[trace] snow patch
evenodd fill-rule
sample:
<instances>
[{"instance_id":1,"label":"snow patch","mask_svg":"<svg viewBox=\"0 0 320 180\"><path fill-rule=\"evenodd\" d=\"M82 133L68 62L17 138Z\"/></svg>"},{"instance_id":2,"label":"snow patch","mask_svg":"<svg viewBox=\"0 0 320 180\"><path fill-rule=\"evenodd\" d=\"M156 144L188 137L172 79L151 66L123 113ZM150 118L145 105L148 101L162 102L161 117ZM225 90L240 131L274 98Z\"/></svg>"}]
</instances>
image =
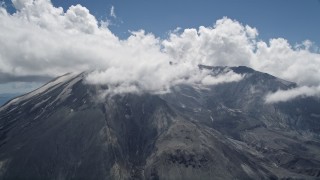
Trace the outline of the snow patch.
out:
<instances>
[{"instance_id":1,"label":"snow patch","mask_svg":"<svg viewBox=\"0 0 320 180\"><path fill-rule=\"evenodd\" d=\"M255 174L249 166L245 164L241 164L242 169L251 177L255 175Z\"/></svg>"},{"instance_id":2,"label":"snow patch","mask_svg":"<svg viewBox=\"0 0 320 180\"><path fill-rule=\"evenodd\" d=\"M199 98L193 97L193 96L182 93L181 94L181 95L186 97L189 98L193 99L197 101L198 99Z\"/></svg>"},{"instance_id":3,"label":"snow patch","mask_svg":"<svg viewBox=\"0 0 320 180\"><path fill-rule=\"evenodd\" d=\"M48 101L51 97L49 97L45 99L33 106L31 110L32 111L40 106L44 103Z\"/></svg>"},{"instance_id":4,"label":"snow patch","mask_svg":"<svg viewBox=\"0 0 320 180\"><path fill-rule=\"evenodd\" d=\"M182 103L180 103L180 104L182 108L186 108L186 105Z\"/></svg>"},{"instance_id":5,"label":"snow patch","mask_svg":"<svg viewBox=\"0 0 320 180\"><path fill-rule=\"evenodd\" d=\"M64 100L71 94L72 88L77 82L82 81L80 80L84 77L83 76L84 75L79 76L76 78L75 78L69 83L68 84L58 96L57 99L61 100L62 101Z\"/></svg>"},{"instance_id":6,"label":"snow patch","mask_svg":"<svg viewBox=\"0 0 320 180\"><path fill-rule=\"evenodd\" d=\"M210 116L211 121L213 122L214 120L212 116Z\"/></svg>"},{"instance_id":7,"label":"snow patch","mask_svg":"<svg viewBox=\"0 0 320 180\"><path fill-rule=\"evenodd\" d=\"M239 109L233 109L229 108L222 104L221 103L219 108L218 106L218 109L222 109L233 113L240 113L243 112Z\"/></svg>"}]
</instances>

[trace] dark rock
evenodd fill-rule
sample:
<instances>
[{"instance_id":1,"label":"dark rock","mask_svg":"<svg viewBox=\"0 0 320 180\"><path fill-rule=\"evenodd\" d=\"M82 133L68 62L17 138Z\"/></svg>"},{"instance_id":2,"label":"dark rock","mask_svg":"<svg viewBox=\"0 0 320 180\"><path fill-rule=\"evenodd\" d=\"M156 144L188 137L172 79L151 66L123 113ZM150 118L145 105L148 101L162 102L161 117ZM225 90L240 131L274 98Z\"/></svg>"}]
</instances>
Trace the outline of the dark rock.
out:
<instances>
[{"instance_id":1,"label":"dark rock","mask_svg":"<svg viewBox=\"0 0 320 180\"><path fill-rule=\"evenodd\" d=\"M54 80L50 86L22 96L9 102L0 108L0 179L167 179L315 179L320 177L320 102L318 98L299 98L292 101L273 104L264 104L264 96L269 92L296 87L295 83L288 82L244 66L236 67L214 67L199 65L199 69L209 69L216 75L228 69L243 75L244 79L240 81L216 85L203 89L186 85L173 86L171 93L161 95L143 94L123 94L101 99L97 98L101 91L108 89L107 85L90 85L83 83L85 73L75 76L69 74ZM62 78L66 79L57 83Z\"/></svg>"}]
</instances>

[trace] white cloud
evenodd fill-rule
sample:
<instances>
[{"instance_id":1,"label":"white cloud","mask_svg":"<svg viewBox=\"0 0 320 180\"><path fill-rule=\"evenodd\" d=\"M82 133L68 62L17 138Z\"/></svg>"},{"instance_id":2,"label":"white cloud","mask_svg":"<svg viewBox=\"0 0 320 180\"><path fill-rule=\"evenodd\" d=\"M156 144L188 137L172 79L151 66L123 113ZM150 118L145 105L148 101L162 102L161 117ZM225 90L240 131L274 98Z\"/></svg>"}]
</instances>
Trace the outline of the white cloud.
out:
<instances>
[{"instance_id":1,"label":"white cloud","mask_svg":"<svg viewBox=\"0 0 320 180\"><path fill-rule=\"evenodd\" d=\"M243 76L239 74L234 73L231 71L230 71L225 74L216 76L208 75L204 77L201 81L202 84L205 85L214 85L229 82L234 82L239 81L243 79Z\"/></svg>"},{"instance_id":2,"label":"white cloud","mask_svg":"<svg viewBox=\"0 0 320 180\"><path fill-rule=\"evenodd\" d=\"M4 1L0 1L0 7L6 8L6 3Z\"/></svg>"},{"instance_id":3,"label":"white cloud","mask_svg":"<svg viewBox=\"0 0 320 180\"><path fill-rule=\"evenodd\" d=\"M74 71L78 72L89 70L95 70L87 77L88 83L101 84L106 83L110 85L110 93L127 92L138 92L145 91L157 93L165 92L173 85L180 83L200 83L208 85L223 82L236 81L243 78L229 71L221 77L214 77L208 76L209 72L199 71L197 64L232 66L242 65L249 66L258 70L270 73L283 79L296 82L302 85L311 86L319 86L320 68L320 55L310 50L314 47L311 41L306 41L293 47L284 38L272 39L268 42L259 40L257 29L225 17L219 20L211 27L199 27L199 29L177 29L170 33L168 39L159 39L150 33L146 33L142 30L135 32L127 39L121 40L108 29L108 22L98 22L88 9L80 5L71 6L66 11L59 7L54 7L49 0L12 0L17 10L15 14L8 14L4 7L0 7L0 73L6 74L10 77L15 76L55 76ZM113 5L110 11L110 15L116 17ZM171 66L169 62L173 62Z\"/></svg>"},{"instance_id":4,"label":"white cloud","mask_svg":"<svg viewBox=\"0 0 320 180\"><path fill-rule=\"evenodd\" d=\"M20 10L27 7L32 5L33 4L33 0L12 0L12 2L14 6L17 10Z\"/></svg>"},{"instance_id":5,"label":"white cloud","mask_svg":"<svg viewBox=\"0 0 320 180\"><path fill-rule=\"evenodd\" d=\"M269 45L266 43L261 41L257 43L257 50L253 60L251 66L255 68L272 74L287 80L296 82L301 85L320 85L319 76L320 78L320 54L315 53L311 53L308 49L296 49L292 48L290 44L285 39L279 38L277 39L270 39Z\"/></svg>"},{"instance_id":6,"label":"white cloud","mask_svg":"<svg viewBox=\"0 0 320 180\"><path fill-rule=\"evenodd\" d=\"M226 18L224 18L217 21L213 28L209 27L200 27L199 30L193 29L185 29L182 33L178 34L172 33L169 39L163 42L165 52L171 55L175 60L195 62L194 64L200 63L208 65L222 65L233 66L242 65L249 66L257 70L269 73L278 77L306 86L320 86L320 54L317 53L317 48L311 41L307 40L294 48L289 44L287 40L282 38L272 39L267 43L258 39L258 30L247 25L243 25L236 21Z\"/></svg>"},{"instance_id":7,"label":"white cloud","mask_svg":"<svg viewBox=\"0 0 320 180\"><path fill-rule=\"evenodd\" d=\"M283 102L288 101L294 99L298 97L301 97L320 96L320 86L316 87L312 87L302 86L303 87L294 88L289 90L283 91L285 90L279 90L274 93L266 95L265 102L268 103L272 103Z\"/></svg>"},{"instance_id":8,"label":"white cloud","mask_svg":"<svg viewBox=\"0 0 320 180\"><path fill-rule=\"evenodd\" d=\"M178 34L172 33L169 39L163 41L164 51L172 56L176 60L193 62L194 65L199 63L209 65L231 65L229 66L245 65L250 66L250 60L254 54L253 54L255 38L258 33L256 29L248 26L244 26L238 22L225 17L222 19L218 20L213 27L205 27L201 26L199 30L195 29L185 29L182 33Z\"/></svg>"},{"instance_id":9,"label":"white cloud","mask_svg":"<svg viewBox=\"0 0 320 180\"><path fill-rule=\"evenodd\" d=\"M115 7L113 6L111 6L110 12L110 16L114 18L116 18L117 17L115 13Z\"/></svg>"}]
</instances>

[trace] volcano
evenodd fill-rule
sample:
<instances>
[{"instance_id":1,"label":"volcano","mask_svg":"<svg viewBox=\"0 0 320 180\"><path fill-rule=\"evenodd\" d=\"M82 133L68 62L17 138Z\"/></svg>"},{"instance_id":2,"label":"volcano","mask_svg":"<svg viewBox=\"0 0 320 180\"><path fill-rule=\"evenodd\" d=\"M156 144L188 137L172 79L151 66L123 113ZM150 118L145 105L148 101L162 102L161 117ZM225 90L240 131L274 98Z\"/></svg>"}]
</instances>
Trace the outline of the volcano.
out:
<instances>
[{"instance_id":1,"label":"volcano","mask_svg":"<svg viewBox=\"0 0 320 180\"><path fill-rule=\"evenodd\" d=\"M185 84L173 86L170 92L163 94L142 93L138 94L128 93L102 97L98 96L107 89L108 85L92 85L85 83L86 73L76 74L69 73L55 79L34 91L10 100L0 108L0 179L105 179L287 179L316 179L320 177L320 99L315 97L302 97L289 101L270 104L265 102L265 96L270 92L295 88L296 84L244 66L234 67L222 67L198 66L202 69L207 69L218 74L227 68L244 77L243 80L202 87Z\"/></svg>"}]
</instances>

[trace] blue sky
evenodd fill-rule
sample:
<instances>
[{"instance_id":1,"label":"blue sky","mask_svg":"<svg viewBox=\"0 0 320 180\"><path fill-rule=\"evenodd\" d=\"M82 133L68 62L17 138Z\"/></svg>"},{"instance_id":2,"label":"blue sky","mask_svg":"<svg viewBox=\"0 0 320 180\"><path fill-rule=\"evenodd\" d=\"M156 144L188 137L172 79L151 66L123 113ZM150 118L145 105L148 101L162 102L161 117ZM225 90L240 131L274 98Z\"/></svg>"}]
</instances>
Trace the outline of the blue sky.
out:
<instances>
[{"instance_id":1,"label":"blue sky","mask_svg":"<svg viewBox=\"0 0 320 180\"><path fill-rule=\"evenodd\" d=\"M52 0L54 6L62 6L65 10L71 5L80 4L86 7L99 19L105 19L106 17L113 21L114 25L109 27L113 33L122 38L129 35L128 30L134 30L143 29L160 37L165 37L168 31L177 27L186 28L196 28L200 26L212 26L216 20L226 16L232 19L235 19L244 24L248 24L253 27L256 27L259 31L259 37L264 40L271 38L282 37L286 39L292 44L308 39L320 45L320 1L316 0L235 0L202 0L198 1L190 0L134 0L136 1L125 0ZM117 19L109 17L111 6L114 6Z\"/></svg>"},{"instance_id":2,"label":"blue sky","mask_svg":"<svg viewBox=\"0 0 320 180\"><path fill-rule=\"evenodd\" d=\"M137 30L142 29L153 33L157 36L162 38L166 37L168 31L173 30L177 27L186 28L197 28L200 26L212 26L216 20L225 16L256 28L259 30L259 37L264 40L281 37L287 39L291 44L300 43L305 40L308 39L314 42L318 45L320 44L320 1L318 0L216 0L201 0L197 1L191 0L135 0L133 1L127 0L51 0L56 7L63 7L65 11L72 5L80 4L88 8L95 17L100 20L105 20L107 17L114 24L109 27L118 37L125 38L129 36L128 30ZM110 8L114 6L117 18L110 17ZM12 7L10 0L5 0L8 7Z\"/></svg>"}]
</instances>

